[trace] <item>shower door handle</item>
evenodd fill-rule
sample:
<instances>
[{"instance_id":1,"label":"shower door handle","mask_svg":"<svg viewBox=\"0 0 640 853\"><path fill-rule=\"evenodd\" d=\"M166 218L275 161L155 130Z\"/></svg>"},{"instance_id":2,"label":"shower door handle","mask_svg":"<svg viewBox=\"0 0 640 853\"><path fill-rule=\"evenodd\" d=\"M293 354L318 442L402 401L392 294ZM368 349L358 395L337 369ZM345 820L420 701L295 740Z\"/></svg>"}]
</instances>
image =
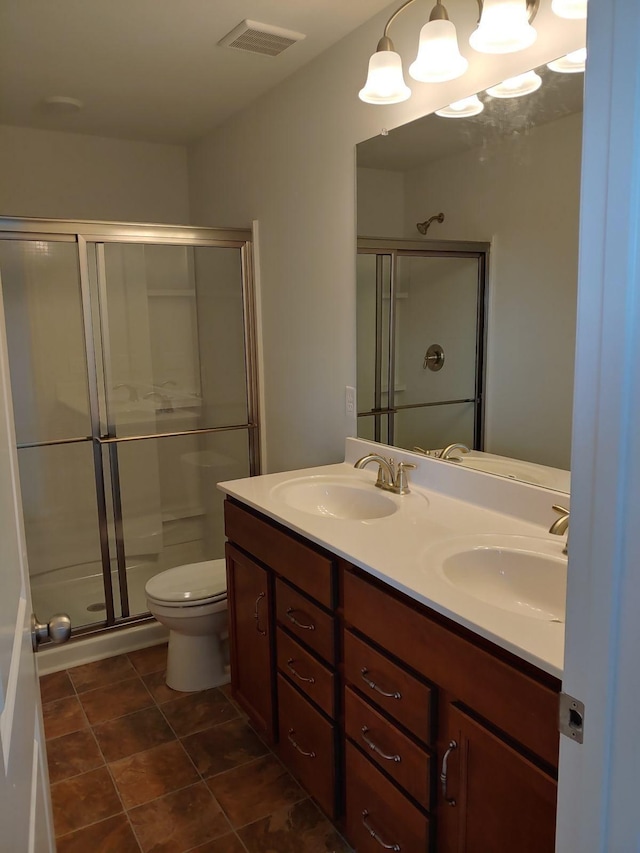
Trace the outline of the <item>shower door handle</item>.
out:
<instances>
[{"instance_id":1,"label":"shower door handle","mask_svg":"<svg viewBox=\"0 0 640 853\"><path fill-rule=\"evenodd\" d=\"M70 617L66 614L54 614L48 623L39 623L34 613L31 617L31 631L33 652L37 652L39 645L43 640L48 639L57 644L67 642L71 635L71 622Z\"/></svg>"}]
</instances>

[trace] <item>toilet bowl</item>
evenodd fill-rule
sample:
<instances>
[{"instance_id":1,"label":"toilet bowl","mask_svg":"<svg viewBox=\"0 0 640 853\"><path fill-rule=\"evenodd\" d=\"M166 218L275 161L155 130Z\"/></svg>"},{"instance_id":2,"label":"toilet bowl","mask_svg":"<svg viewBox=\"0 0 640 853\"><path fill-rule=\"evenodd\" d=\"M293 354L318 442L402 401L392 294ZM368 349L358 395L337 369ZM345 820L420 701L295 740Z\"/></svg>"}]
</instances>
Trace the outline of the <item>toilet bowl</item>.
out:
<instances>
[{"instance_id":1,"label":"toilet bowl","mask_svg":"<svg viewBox=\"0 0 640 853\"><path fill-rule=\"evenodd\" d=\"M211 688L228 682L228 630L226 572L225 559L217 559L178 566L157 574L148 581L145 587L148 608L152 615L170 630L166 682L169 687L177 691L190 692Z\"/></svg>"}]
</instances>

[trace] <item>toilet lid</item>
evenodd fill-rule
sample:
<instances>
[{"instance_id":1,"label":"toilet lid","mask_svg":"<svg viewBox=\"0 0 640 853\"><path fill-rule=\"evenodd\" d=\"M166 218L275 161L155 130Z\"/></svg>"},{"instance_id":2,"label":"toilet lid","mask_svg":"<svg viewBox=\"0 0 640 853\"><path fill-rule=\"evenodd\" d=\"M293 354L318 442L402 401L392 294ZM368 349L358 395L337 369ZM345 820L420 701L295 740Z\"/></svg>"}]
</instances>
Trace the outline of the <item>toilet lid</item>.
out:
<instances>
[{"instance_id":1,"label":"toilet lid","mask_svg":"<svg viewBox=\"0 0 640 853\"><path fill-rule=\"evenodd\" d=\"M225 595L227 586L225 559L218 559L183 565L164 571L153 577L148 581L145 587L147 595L160 602L194 602Z\"/></svg>"}]
</instances>

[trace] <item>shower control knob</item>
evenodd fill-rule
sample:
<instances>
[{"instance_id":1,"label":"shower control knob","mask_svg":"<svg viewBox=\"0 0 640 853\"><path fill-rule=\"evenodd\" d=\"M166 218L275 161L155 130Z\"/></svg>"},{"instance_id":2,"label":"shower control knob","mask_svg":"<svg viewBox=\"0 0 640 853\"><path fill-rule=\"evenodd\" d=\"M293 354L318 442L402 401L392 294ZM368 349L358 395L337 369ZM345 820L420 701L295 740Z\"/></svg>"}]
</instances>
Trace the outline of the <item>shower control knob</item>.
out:
<instances>
[{"instance_id":1,"label":"shower control knob","mask_svg":"<svg viewBox=\"0 0 640 853\"><path fill-rule=\"evenodd\" d=\"M71 621L69 615L60 613L53 615L48 623L39 623L35 614L32 614L31 625L32 642L33 650L37 651L40 643L46 638L55 643L63 643L70 639L71 633Z\"/></svg>"}]
</instances>

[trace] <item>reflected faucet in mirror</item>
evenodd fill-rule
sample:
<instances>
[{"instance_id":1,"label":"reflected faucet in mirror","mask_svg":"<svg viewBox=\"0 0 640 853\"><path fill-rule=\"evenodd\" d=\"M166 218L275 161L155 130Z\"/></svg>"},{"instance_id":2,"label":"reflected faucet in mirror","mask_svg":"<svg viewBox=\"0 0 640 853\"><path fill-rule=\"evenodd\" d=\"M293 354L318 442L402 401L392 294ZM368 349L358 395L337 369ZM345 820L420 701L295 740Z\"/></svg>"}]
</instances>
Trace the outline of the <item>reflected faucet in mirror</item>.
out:
<instances>
[{"instance_id":1,"label":"reflected faucet in mirror","mask_svg":"<svg viewBox=\"0 0 640 853\"><path fill-rule=\"evenodd\" d=\"M118 383L112 386L114 391L124 388L128 391L128 402L136 402L139 398L137 390L134 386L126 383Z\"/></svg>"},{"instance_id":2,"label":"reflected faucet in mirror","mask_svg":"<svg viewBox=\"0 0 640 853\"><path fill-rule=\"evenodd\" d=\"M470 449L465 444L459 443L454 443L445 447L439 454L439 458L445 460L458 463L463 461L460 457L451 456L451 453L458 450L464 454L470 453Z\"/></svg>"}]
</instances>

